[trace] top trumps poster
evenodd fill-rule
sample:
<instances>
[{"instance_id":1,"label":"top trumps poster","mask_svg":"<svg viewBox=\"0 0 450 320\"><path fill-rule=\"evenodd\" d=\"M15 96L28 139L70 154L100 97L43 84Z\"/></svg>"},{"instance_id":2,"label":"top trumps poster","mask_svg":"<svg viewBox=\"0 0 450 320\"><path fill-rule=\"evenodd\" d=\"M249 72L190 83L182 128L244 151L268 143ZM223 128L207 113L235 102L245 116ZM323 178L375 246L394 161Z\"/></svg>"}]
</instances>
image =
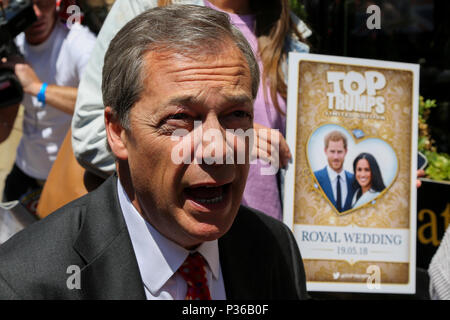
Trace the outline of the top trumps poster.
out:
<instances>
[{"instance_id":1,"label":"top trumps poster","mask_svg":"<svg viewBox=\"0 0 450 320\"><path fill-rule=\"evenodd\" d=\"M284 222L292 228L301 251L307 276L307 288L311 291L373 292L382 293L415 293L416 192L418 83L419 65L383 61L309 54L290 53L289 58L289 69L287 127L287 140L294 158L286 173L284 201Z\"/></svg>"}]
</instances>

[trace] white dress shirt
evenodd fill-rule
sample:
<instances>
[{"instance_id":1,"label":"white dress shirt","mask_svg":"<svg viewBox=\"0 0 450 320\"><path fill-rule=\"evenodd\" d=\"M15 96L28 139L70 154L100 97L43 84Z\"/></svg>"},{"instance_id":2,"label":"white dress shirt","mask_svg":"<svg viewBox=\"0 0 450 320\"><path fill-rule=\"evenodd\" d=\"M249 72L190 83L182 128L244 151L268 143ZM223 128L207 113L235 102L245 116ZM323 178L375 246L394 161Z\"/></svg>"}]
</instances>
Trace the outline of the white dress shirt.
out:
<instances>
[{"instance_id":1,"label":"white dress shirt","mask_svg":"<svg viewBox=\"0 0 450 320\"><path fill-rule=\"evenodd\" d=\"M337 176L340 176L341 194L341 208L344 208L348 191L347 185L347 181L346 177L345 170L342 169L340 173L338 173L332 169L327 165L327 170L330 181L332 188L334 198L337 202Z\"/></svg>"},{"instance_id":2,"label":"white dress shirt","mask_svg":"<svg viewBox=\"0 0 450 320\"><path fill-rule=\"evenodd\" d=\"M187 284L183 278L177 271L187 257L190 251L178 245L161 234L149 223L143 218L132 204L118 178L118 195L120 204L131 239L143 283L147 300L184 300L187 292ZM219 256L218 241L214 241L204 242L195 250L202 254L206 261L206 277L212 300L225 300L226 296L225 291Z\"/></svg>"}]
</instances>

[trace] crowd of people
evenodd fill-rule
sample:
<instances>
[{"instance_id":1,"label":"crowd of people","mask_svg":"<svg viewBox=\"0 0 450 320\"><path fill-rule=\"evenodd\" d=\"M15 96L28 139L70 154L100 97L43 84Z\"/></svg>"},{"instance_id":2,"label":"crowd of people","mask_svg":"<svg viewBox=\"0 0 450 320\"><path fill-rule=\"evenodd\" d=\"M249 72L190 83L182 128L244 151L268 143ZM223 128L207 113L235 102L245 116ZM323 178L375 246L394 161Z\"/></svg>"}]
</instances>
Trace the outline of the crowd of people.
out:
<instances>
[{"instance_id":1,"label":"crowd of people","mask_svg":"<svg viewBox=\"0 0 450 320\"><path fill-rule=\"evenodd\" d=\"M267 165L267 158L278 157L282 167L286 167L291 157L285 138L288 51L309 52L307 38L312 31L290 11L288 1L185 0L181 1L143 0L116 0L97 37L80 24L68 26L59 21L55 0L32 0L37 21L15 40L27 63L2 61L3 67L13 68L24 89L24 127L14 166L5 182L4 201L21 199L30 194L40 195L65 137L70 135L74 155L87 174L97 177L95 188L87 188L84 195L18 234L0 248L0 299L27 299L307 299L305 272L300 253L292 233L282 222L282 171L269 175L262 174L261 168ZM371 154L361 153L353 162L353 174L341 169L347 149L345 138L335 132L326 137L325 149L329 165L314 174L321 185L329 185L327 196L338 211L345 211L369 201L385 188L376 160ZM254 130L257 143L252 147L247 139L241 146L248 154L255 152L260 158L254 162L230 163L215 149L213 159L223 158L223 162L208 162L205 155L192 153L193 158L203 158L204 162L174 163L171 158L175 135L187 142L195 138L197 120L203 127L225 132L229 129ZM0 141L4 141L10 133L19 105L0 109L0 116L3 122ZM74 265L80 270L81 286L75 290L67 288L67 269ZM237 136L219 145L240 153ZM277 147L269 138L268 131L277 135ZM200 145L219 144L201 138Z\"/></svg>"}]
</instances>

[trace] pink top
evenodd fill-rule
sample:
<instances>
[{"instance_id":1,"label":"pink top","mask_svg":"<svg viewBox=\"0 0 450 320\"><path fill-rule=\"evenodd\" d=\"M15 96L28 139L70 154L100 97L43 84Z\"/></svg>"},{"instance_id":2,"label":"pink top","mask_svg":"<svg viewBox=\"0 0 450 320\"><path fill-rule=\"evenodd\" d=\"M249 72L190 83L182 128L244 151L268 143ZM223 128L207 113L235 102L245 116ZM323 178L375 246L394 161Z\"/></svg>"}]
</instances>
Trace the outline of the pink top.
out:
<instances>
[{"instance_id":1,"label":"pink top","mask_svg":"<svg viewBox=\"0 0 450 320\"><path fill-rule=\"evenodd\" d=\"M251 164L242 202L245 205L259 210L279 220L282 220L282 212L280 194L277 179L277 175L261 175L261 168L269 168L269 165L265 162L259 160ZM254 105L254 122L255 122L270 128L277 129L285 136L285 132L286 118L276 110L270 96L270 88L266 86L267 94L267 103L264 98L263 86L260 84L257 96ZM255 15L239 15L226 12L230 17L232 24L236 26L243 34L250 44L257 59L262 74L262 63L258 53L258 46L257 39L254 33L255 27ZM286 102L278 93L278 102L281 109L286 113ZM218 11L223 11L213 5L205 0L205 5Z\"/></svg>"}]
</instances>

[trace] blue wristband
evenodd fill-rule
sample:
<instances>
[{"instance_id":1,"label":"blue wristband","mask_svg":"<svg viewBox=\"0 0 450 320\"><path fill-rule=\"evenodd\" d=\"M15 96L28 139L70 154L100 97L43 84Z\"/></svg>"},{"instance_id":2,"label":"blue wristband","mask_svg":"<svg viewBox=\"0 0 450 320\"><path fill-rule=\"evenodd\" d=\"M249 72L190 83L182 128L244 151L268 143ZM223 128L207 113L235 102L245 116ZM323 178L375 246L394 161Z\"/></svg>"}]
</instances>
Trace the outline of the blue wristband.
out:
<instances>
[{"instance_id":1,"label":"blue wristband","mask_svg":"<svg viewBox=\"0 0 450 320\"><path fill-rule=\"evenodd\" d=\"M44 82L42 85L40 90L38 94L37 95L37 100L43 104L43 108L45 106L46 100L45 94L48 84Z\"/></svg>"}]
</instances>

